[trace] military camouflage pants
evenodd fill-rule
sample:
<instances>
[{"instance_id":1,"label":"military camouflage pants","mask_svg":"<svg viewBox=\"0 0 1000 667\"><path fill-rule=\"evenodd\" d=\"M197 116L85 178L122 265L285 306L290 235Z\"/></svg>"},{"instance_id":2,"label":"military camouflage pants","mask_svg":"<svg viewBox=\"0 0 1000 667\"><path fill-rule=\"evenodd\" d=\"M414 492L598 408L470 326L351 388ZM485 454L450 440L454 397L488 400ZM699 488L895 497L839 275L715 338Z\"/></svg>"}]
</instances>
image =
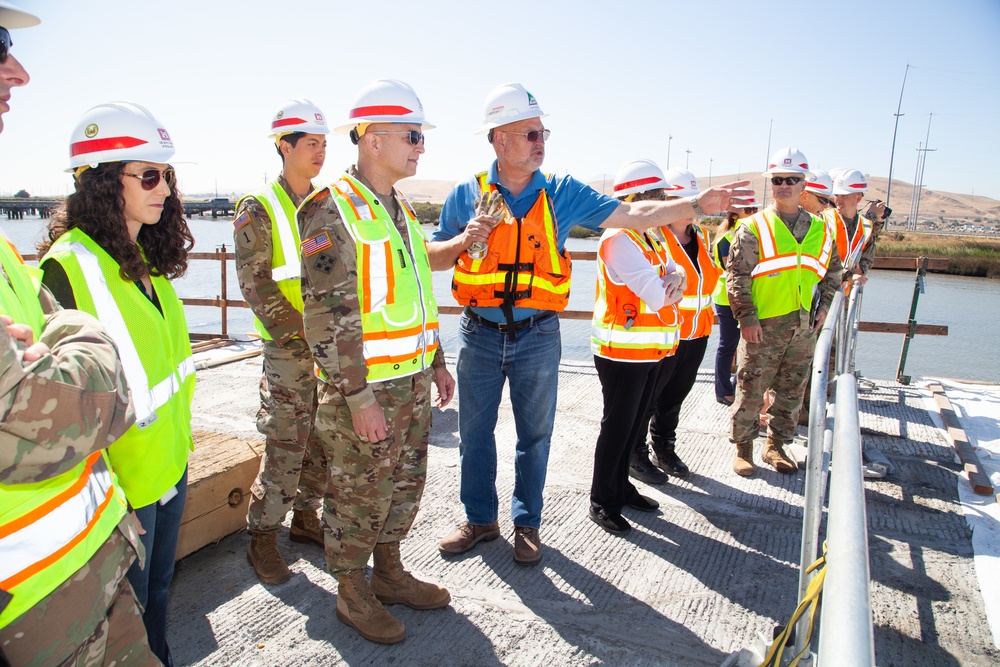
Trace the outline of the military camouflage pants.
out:
<instances>
[{"instance_id":1,"label":"military camouflage pants","mask_svg":"<svg viewBox=\"0 0 1000 667\"><path fill-rule=\"evenodd\" d=\"M266 437L265 450L258 476L252 486L247 520L250 531L274 531L282 522L289 508L294 504L295 509L316 511L320 507L326 486L326 464L318 438L312 431L316 406L316 379L311 352L303 339L294 339L282 348L272 341L263 341L263 373L260 384L261 405L257 420L258 431Z\"/></svg>"},{"instance_id":2,"label":"military camouflage pants","mask_svg":"<svg viewBox=\"0 0 1000 667\"><path fill-rule=\"evenodd\" d=\"M135 555L134 549L117 528L87 563L47 596L0 631L0 648L9 664L15 667L22 665L127 666L152 666L161 664L149 649L141 610L125 574Z\"/></svg>"},{"instance_id":3,"label":"military camouflage pants","mask_svg":"<svg viewBox=\"0 0 1000 667\"><path fill-rule=\"evenodd\" d=\"M328 459L329 479L323 516L326 533L326 558L328 570L336 577L350 570L365 567L377 543L398 541L406 536L417 513L425 484L431 409L431 369L410 376L372 384L377 401L384 411L388 434L385 440L377 443L362 442L354 432L350 410L345 403L320 404L315 425Z\"/></svg>"},{"instance_id":4,"label":"military camouflage pants","mask_svg":"<svg viewBox=\"0 0 1000 667\"><path fill-rule=\"evenodd\" d=\"M770 416L767 435L780 443L788 443L793 439L806 385L810 377L811 365L817 334L804 325L789 327L769 327L764 324L762 343L749 343L741 338L737 353L737 382L735 400L732 410L731 441L735 443L753 441L759 432L759 414L763 406L763 394L768 389L773 389L775 397L767 412Z\"/></svg>"}]
</instances>

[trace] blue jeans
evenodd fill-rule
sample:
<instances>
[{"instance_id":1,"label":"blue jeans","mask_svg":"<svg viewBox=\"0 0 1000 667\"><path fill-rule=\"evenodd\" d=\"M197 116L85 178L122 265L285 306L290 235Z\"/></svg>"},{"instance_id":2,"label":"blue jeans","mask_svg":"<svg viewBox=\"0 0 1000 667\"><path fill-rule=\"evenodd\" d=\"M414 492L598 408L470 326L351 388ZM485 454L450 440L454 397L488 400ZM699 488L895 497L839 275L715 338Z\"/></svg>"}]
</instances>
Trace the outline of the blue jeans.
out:
<instances>
[{"instance_id":1,"label":"blue jeans","mask_svg":"<svg viewBox=\"0 0 1000 667\"><path fill-rule=\"evenodd\" d=\"M731 306L715 304L714 308L718 318L720 328L719 333L719 340L715 363L715 393L718 398L735 395L735 389L731 370L733 361L740 339L740 332L738 322L733 316Z\"/></svg>"},{"instance_id":2,"label":"blue jeans","mask_svg":"<svg viewBox=\"0 0 1000 667\"><path fill-rule=\"evenodd\" d=\"M173 665L166 637L168 592L173 575L177 542L186 499L187 483L187 469L176 485L177 495L163 505L156 502L134 511L145 532L140 538L146 553L145 569L140 569L138 560L132 564L126 575L134 590L136 598L144 609L143 618L150 648L156 657L165 665L169 667Z\"/></svg>"},{"instance_id":3,"label":"blue jeans","mask_svg":"<svg viewBox=\"0 0 1000 667\"><path fill-rule=\"evenodd\" d=\"M460 324L457 364L461 474L460 496L469 522L475 525L488 525L498 520L498 498L496 488L497 456L495 432L504 383L508 382L516 432L515 483L510 514L516 527L539 528L543 501L542 496L555 414L561 341L558 317L553 315L536 322L517 332L513 342L506 334L478 323L463 314Z\"/></svg>"}]
</instances>

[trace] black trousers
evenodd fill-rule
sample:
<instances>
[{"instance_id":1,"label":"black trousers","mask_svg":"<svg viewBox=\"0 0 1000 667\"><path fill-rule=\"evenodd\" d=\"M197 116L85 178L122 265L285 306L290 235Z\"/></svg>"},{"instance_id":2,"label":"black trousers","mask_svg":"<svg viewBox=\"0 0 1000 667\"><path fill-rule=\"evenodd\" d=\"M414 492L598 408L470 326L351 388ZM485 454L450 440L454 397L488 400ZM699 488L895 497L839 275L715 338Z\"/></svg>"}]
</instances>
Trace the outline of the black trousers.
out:
<instances>
[{"instance_id":1,"label":"black trousers","mask_svg":"<svg viewBox=\"0 0 1000 667\"><path fill-rule=\"evenodd\" d=\"M629 498L639 493L628 477L629 458L635 440L645 438L645 417L652 397L660 362L644 362L636 363L612 360L594 356L595 366L602 385L604 405L600 432L596 443L591 495L591 505L613 514L619 514Z\"/></svg>"},{"instance_id":2,"label":"black trousers","mask_svg":"<svg viewBox=\"0 0 1000 667\"><path fill-rule=\"evenodd\" d=\"M708 336L680 341L673 358L674 362L671 368L665 366L657 378L649 409L649 432L654 451L658 449L671 449L674 445L681 407L696 382L698 370L706 352Z\"/></svg>"}]
</instances>

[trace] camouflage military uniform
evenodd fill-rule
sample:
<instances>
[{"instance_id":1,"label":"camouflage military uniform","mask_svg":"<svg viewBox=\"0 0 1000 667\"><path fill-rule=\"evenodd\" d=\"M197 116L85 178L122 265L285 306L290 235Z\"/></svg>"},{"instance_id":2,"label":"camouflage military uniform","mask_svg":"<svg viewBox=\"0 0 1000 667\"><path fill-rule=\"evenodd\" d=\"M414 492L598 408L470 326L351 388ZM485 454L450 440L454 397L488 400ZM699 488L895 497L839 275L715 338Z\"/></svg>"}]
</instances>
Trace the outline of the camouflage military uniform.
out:
<instances>
[{"instance_id":1,"label":"camouflage military uniform","mask_svg":"<svg viewBox=\"0 0 1000 667\"><path fill-rule=\"evenodd\" d=\"M49 346L51 353L32 363L23 363L24 345L13 341L4 327L0 327L0 412L5 417L0 425L0 485L36 483L73 469L92 453L113 443L135 420L128 403L127 386L114 344L97 321L80 311L60 311L46 289L39 295L45 312L50 313L40 340ZM101 665L160 665L148 647L140 608L125 574L133 560L145 558L133 515L127 513L89 561L38 603L0 630L0 656L13 665L46 664ZM0 609L10 602L10 595L0 590ZM90 425L90 430L79 433L81 423ZM51 409L51 403L58 398L58 409Z\"/></svg>"},{"instance_id":2,"label":"camouflage military uniform","mask_svg":"<svg viewBox=\"0 0 1000 667\"><path fill-rule=\"evenodd\" d=\"M406 377L369 384L363 350L355 244L341 218L332 196L327 192L315 196L300 209L298 217L303 244L327 232L331 246L302 258L302 283L305 331L316 361L330 380L319 382L319 404L315 423L328 459L330 479L324 506L324 526L327 532L326 557L328 570L336 576L365 567L377 543L400 541L406 535L416 515L424 487L431 409L432 367ZM384 411L388 434L383 442L364 442L355 434L351 412L367 408L377 402ZM409 240L405 219L394 196L375 193L392 216L405 243ZM440 347L433 361L433 369L445 364ZM353 168L348 172L371 189L370 183Z\"/></svg>"},{"instance_id":3,"label":"camouflage military uniform","mask_svg":"<svg viewBox=\"0 0 1000 667\"><path fill-rule=\"evenodd\" d=\"M763 394L769 388L774 390L775 398L769 410L768 437L779 443L789 443L793 438L805 388L809 376L817 335L811 328L815 312L807 312L803 309L781 316L758 320L756 307L751 296L751 273L759 261L758 239L746 224L739 227L728 258L727 291L734 316L743 328L759 324L763 330L763 343L749 343L741 338L737 353L737 388L732 413L731 440L736 443L753 441L759 432L759 413L763 406ZM818 307L828 310L844 272L835 248L826 274L818 285L819 297ZM812 217L801 208L797 217L791 223L779 214L797 241L801 243L810 228Z\"/></svg>"},{"instance_id":4,"label":"camouflage military uniform","mask_svg":"<svg viewBox=\"0 0 1000 667\"><path fill-rule=\"evenodd\" d=\"M316 381L312 356L302 334L302 316L282 294L272 276L272 223L264 206L253 197L246 197L237 209L234 225L236 263L242 294L273 340L263 342L263 372L260 384L261 407L258 413L257 428L267 438L260 471L253 485L248 512L248 528L252 531L268 531L277 529L289 509L316 511L320 506L326 485L326 469L321 447L313 431L316 397ZM296 207L305 198L293 192L282 175L277 179Z\"/></svg>"}]
</instances>

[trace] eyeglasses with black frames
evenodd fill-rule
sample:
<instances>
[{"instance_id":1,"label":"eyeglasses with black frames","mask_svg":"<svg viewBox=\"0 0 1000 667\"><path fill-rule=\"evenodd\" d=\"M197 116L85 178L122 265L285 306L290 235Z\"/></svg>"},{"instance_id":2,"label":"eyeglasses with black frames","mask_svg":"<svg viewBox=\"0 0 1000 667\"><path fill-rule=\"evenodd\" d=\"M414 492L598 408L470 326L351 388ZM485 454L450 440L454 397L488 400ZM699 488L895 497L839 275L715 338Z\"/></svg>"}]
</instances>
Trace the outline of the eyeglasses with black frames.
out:
<instances>
[{"instance_id":1,"label":"eyeglasses with black frames","mask_svg":"<svg viewBox=\"0 0 1000 667\"><path fill-rule=\"evenodd\" d=\"M803 180L803 177L793 176L788 176L784 177L778 176L773 176L770 180L773 185L777 186L781 186L782 184L786 184L790 186L794 186Z\"/></svg>"}]
</instances>

